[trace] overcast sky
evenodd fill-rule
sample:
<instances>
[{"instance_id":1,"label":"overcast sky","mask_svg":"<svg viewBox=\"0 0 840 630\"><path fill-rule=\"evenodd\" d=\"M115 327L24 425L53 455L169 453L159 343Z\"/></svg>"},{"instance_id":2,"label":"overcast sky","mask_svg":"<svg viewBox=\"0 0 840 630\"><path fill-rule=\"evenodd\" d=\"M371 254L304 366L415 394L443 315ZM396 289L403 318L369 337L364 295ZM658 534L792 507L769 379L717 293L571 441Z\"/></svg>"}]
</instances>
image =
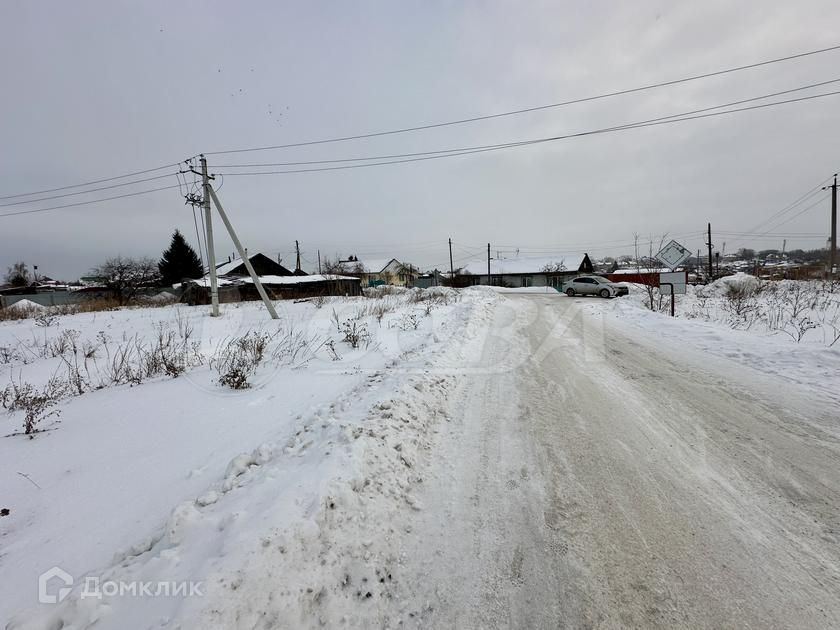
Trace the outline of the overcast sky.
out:
<instances>
[{"instance_id":1,"label":"overcast sky","mask_svg":"<svg viewBox=\"0 0 840 630\"><path fill-rule=\"evenodd\" d=\"M0 5L0 196L54 188L165 165L200 153L328 138L477 116L571 99L702 73L839 44L840 2L753 0L594 2L169 2L4 0ZM453 239L456 264L482 252L487 242L502 252L614 255L632 251L633 233L675 236L692 250L701 247L706 223L731 235L712 239L729 253L740 246L765 247L824 247L829 225L828 200L773 230L773 237L739 238L731 233L750 231L840 168L840 95L776 108L460 157L362 169L252 177L226 175L219 194L247 248L282 255L290 265L295 238L300 240L306 269L321 256L395 257L424 266L448 267L447 238ZM686 84L540 112L415 133L302 148L210 156L210 171L233 174L232 164L301 161L427 151L564 134L652 118L840 78L840 51ZM196 243L192 212L176 189L85 206L0 218L0 270L21 259L53 278L74 279L110 255L159 257L175 227ZM0 213L59 205L178 183L173 176L128 187L2 208ZM234 250L219 221L215 225L219 258ZM840 82L821 91L840 90Z\"/></svg>"}]
</instances>

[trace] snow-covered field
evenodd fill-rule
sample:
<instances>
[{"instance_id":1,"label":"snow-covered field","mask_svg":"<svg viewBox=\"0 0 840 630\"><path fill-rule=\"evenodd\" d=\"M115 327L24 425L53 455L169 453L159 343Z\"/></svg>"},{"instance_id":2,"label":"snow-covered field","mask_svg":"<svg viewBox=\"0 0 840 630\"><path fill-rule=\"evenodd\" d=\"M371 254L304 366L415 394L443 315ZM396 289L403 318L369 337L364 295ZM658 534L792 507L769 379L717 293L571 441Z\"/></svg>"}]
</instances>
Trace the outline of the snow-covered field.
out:
<instances>
[{"instance_id":1,"label":"snow-covered field","mask_svg":"<svg viewBox=\"0 0 840 630\"><path fill-rule=\"evenodd\" d=\"M398 292L371 298L331 298L300 303L279 302L280 321L270 321L261 303L222 304L222 317L210 318L207 307L176 306L81 314L56 318L0 323L0 381L6 389L4 404L14 410L2 415L0 507L10 512L0 519L0 571L5 577L0 595L0 619L12 619L9 628L84 628L98 619L97 627L130 628L182 623L184 627L255 625L229 619L213 604L241 586L243 569L254 563L267 563L256 572L265 579L248 587L252 595L262 589L320 588L318 575L300 573L304 564L311 569L319 529L334 528L345 552L362 559L367 541L356 539L335 507L359 496L372 503L371 514L414 507L412 465L441 416L433 408L447 386L446 369L469 340L482 333L496 294L480 289L461 291L438 290ZM247 388L233 389L218 382L235 361L224 361L242 340L265 339L262 362L246 374ZM38 605L40 574L56 566L73 578L72 590L61 603ZM84 596L87 578L106 584L103 597ZM164 596L196 581L194 596ZM26 436L23 423L28 409L36 416L32 434ZM362 598L374 587L352 579ZM57 577L48 586L54 596L64 584ZM151 598L131 589L161 589ZM414 407L401 413L396 421L393 405Z\"/></svg>"}]
</instances>

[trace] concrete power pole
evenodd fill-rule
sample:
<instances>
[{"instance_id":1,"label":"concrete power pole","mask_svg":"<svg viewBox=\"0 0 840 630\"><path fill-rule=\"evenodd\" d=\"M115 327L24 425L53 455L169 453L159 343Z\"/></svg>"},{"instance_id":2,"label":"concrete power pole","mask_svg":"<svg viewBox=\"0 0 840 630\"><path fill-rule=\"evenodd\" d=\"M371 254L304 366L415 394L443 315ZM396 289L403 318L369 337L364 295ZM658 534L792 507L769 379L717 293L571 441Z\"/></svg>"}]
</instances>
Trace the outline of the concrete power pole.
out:
<instances>
[{"instance_id":1,"label":"concrete power pole","mask_svg":"<svg viewBox=\"0 0 840 630\"><path fill-rule=\"evenodd\" d=\"M836 256L837 248L837 174L835 174L833 184L822 189L830 188L832 191L831 218L831 225L829 253L828 278L835 277Z\"/></svg>"},{"instance_id":2,"label":"concrete power pole","mask_svg":"<svg viewBox=\"0 0 840 630\"><path fill-rule=\"evenodd\" d=\"M201 171L203 190L202 204L205 216L205 228L206 230L205 241L207 248L209 273L210 277L211 309L211 316L219 316L218 287L216 273L214 242L211 215L211 200L210 196L211 188L207 168L207 162L203 154L200 157Z\"/></svg>"},{"instance_id":3,"label":"concrete power pole","mask_svg":"<svg viewBox=\"0 0 840 630\"><path fill-rule=\"evenodd\" d=\"M262 300L272 319L278 319L279 317L261 282L254 269L247 255L247 249L243 248L227 216L221 203L212 187L208 187L208 191L231 238Z\"/></svg>"},{"instance_id":4,"label":"concrete power pole","mask_svg":"<svg viewBox=\"0 0 840 630\"><path fill-rule=\"evenodd\" d=\"M708 223L708 239L707 243L708 249L708 281L711 282L713 278L713 271L712 248L711 229L711 225L712 224Z\"/></svg>"},{"instance_id":5,"label":"concrete power pole","mask_svg":"<svg viewBox=\"0 0 840 630\"><path fill-rule=\"evenodd\" d=\"M320 251L318 248L317 252L318 260L318 270L319 276L322 272L321 267L321 262Z\"/></svg>"},{"instance_id":6,"label":"concrete power pole","mask_svg":"<svg viewBox=\"0 0 840 630\"><path fill-rule=\"evenodd\" d=\"M450 279L452 284L454 284L454 270L452 252L452 242L450 237L449 239L449 246L450 268Z\"/></svg>"},{"instance_id":7,"label":"concrete power pole","mask_svg":"<svg viewBox=\"0 0 840 630\"><path fill-rule=\"evenodd\" d=\"M490 243L488 243L487 248L487 265L488 281L488 285L492 285L491 274L491 267L490 260L491 262L490 251Z\"/></svg>"},{"instance_id":8,"label":"concrete power pole","mask_svg":"<svg viewBox=\"0 0 840 630\"><path fill-rule=\"evenodd\" d=\"M295 241L296 251L296 271L300 271L301 267L300 266L300 258L299 241L297 240Z\"/></svg>"}]
</instances>

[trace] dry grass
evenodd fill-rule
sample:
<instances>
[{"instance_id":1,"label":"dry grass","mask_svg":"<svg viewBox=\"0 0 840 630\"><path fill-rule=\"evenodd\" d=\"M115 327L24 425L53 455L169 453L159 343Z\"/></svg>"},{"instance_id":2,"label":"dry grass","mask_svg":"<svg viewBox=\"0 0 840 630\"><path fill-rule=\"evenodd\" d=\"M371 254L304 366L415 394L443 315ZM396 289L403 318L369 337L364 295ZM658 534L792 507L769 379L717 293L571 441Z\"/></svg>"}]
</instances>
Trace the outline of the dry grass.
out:
<instances>
[{"instance_id":1,"label":"dry grass","mask_svg":"<svg viewBox=\"0 0 840 630\"><path fill-rule=\"evenodd\" d=\"M0 321L16 321L20 320L62 316L93 312L114 311L122 308L141 307L146 308L165 307L175 302L168 301L160 302L142 298L122 307L116 299L99 297L84 299L78 303L41 307L36 306L20 307L12 306L0 309Z\"/></svg>"}]
</instances>

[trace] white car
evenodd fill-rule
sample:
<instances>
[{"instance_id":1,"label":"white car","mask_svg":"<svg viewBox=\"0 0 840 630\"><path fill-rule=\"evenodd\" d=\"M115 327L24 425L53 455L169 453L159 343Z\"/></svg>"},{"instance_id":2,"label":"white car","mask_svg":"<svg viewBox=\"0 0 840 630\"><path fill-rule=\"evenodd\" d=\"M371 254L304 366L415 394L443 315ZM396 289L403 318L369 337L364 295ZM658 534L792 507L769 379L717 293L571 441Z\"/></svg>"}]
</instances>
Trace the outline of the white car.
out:
<instances>
[{"instance_id":1,"label":"white car","mask_svg":"<svg viewBox=\"0 0 840 630\"><path fill-rule=\"evenodd\" d=\"M588 276L577 276L569 282L565 291L566 295L572 297L578 295L596 295L605 298L610 298L628 294L628 290L626 287L617 285L600 276Z\"/></svg>"}]
</instances>

